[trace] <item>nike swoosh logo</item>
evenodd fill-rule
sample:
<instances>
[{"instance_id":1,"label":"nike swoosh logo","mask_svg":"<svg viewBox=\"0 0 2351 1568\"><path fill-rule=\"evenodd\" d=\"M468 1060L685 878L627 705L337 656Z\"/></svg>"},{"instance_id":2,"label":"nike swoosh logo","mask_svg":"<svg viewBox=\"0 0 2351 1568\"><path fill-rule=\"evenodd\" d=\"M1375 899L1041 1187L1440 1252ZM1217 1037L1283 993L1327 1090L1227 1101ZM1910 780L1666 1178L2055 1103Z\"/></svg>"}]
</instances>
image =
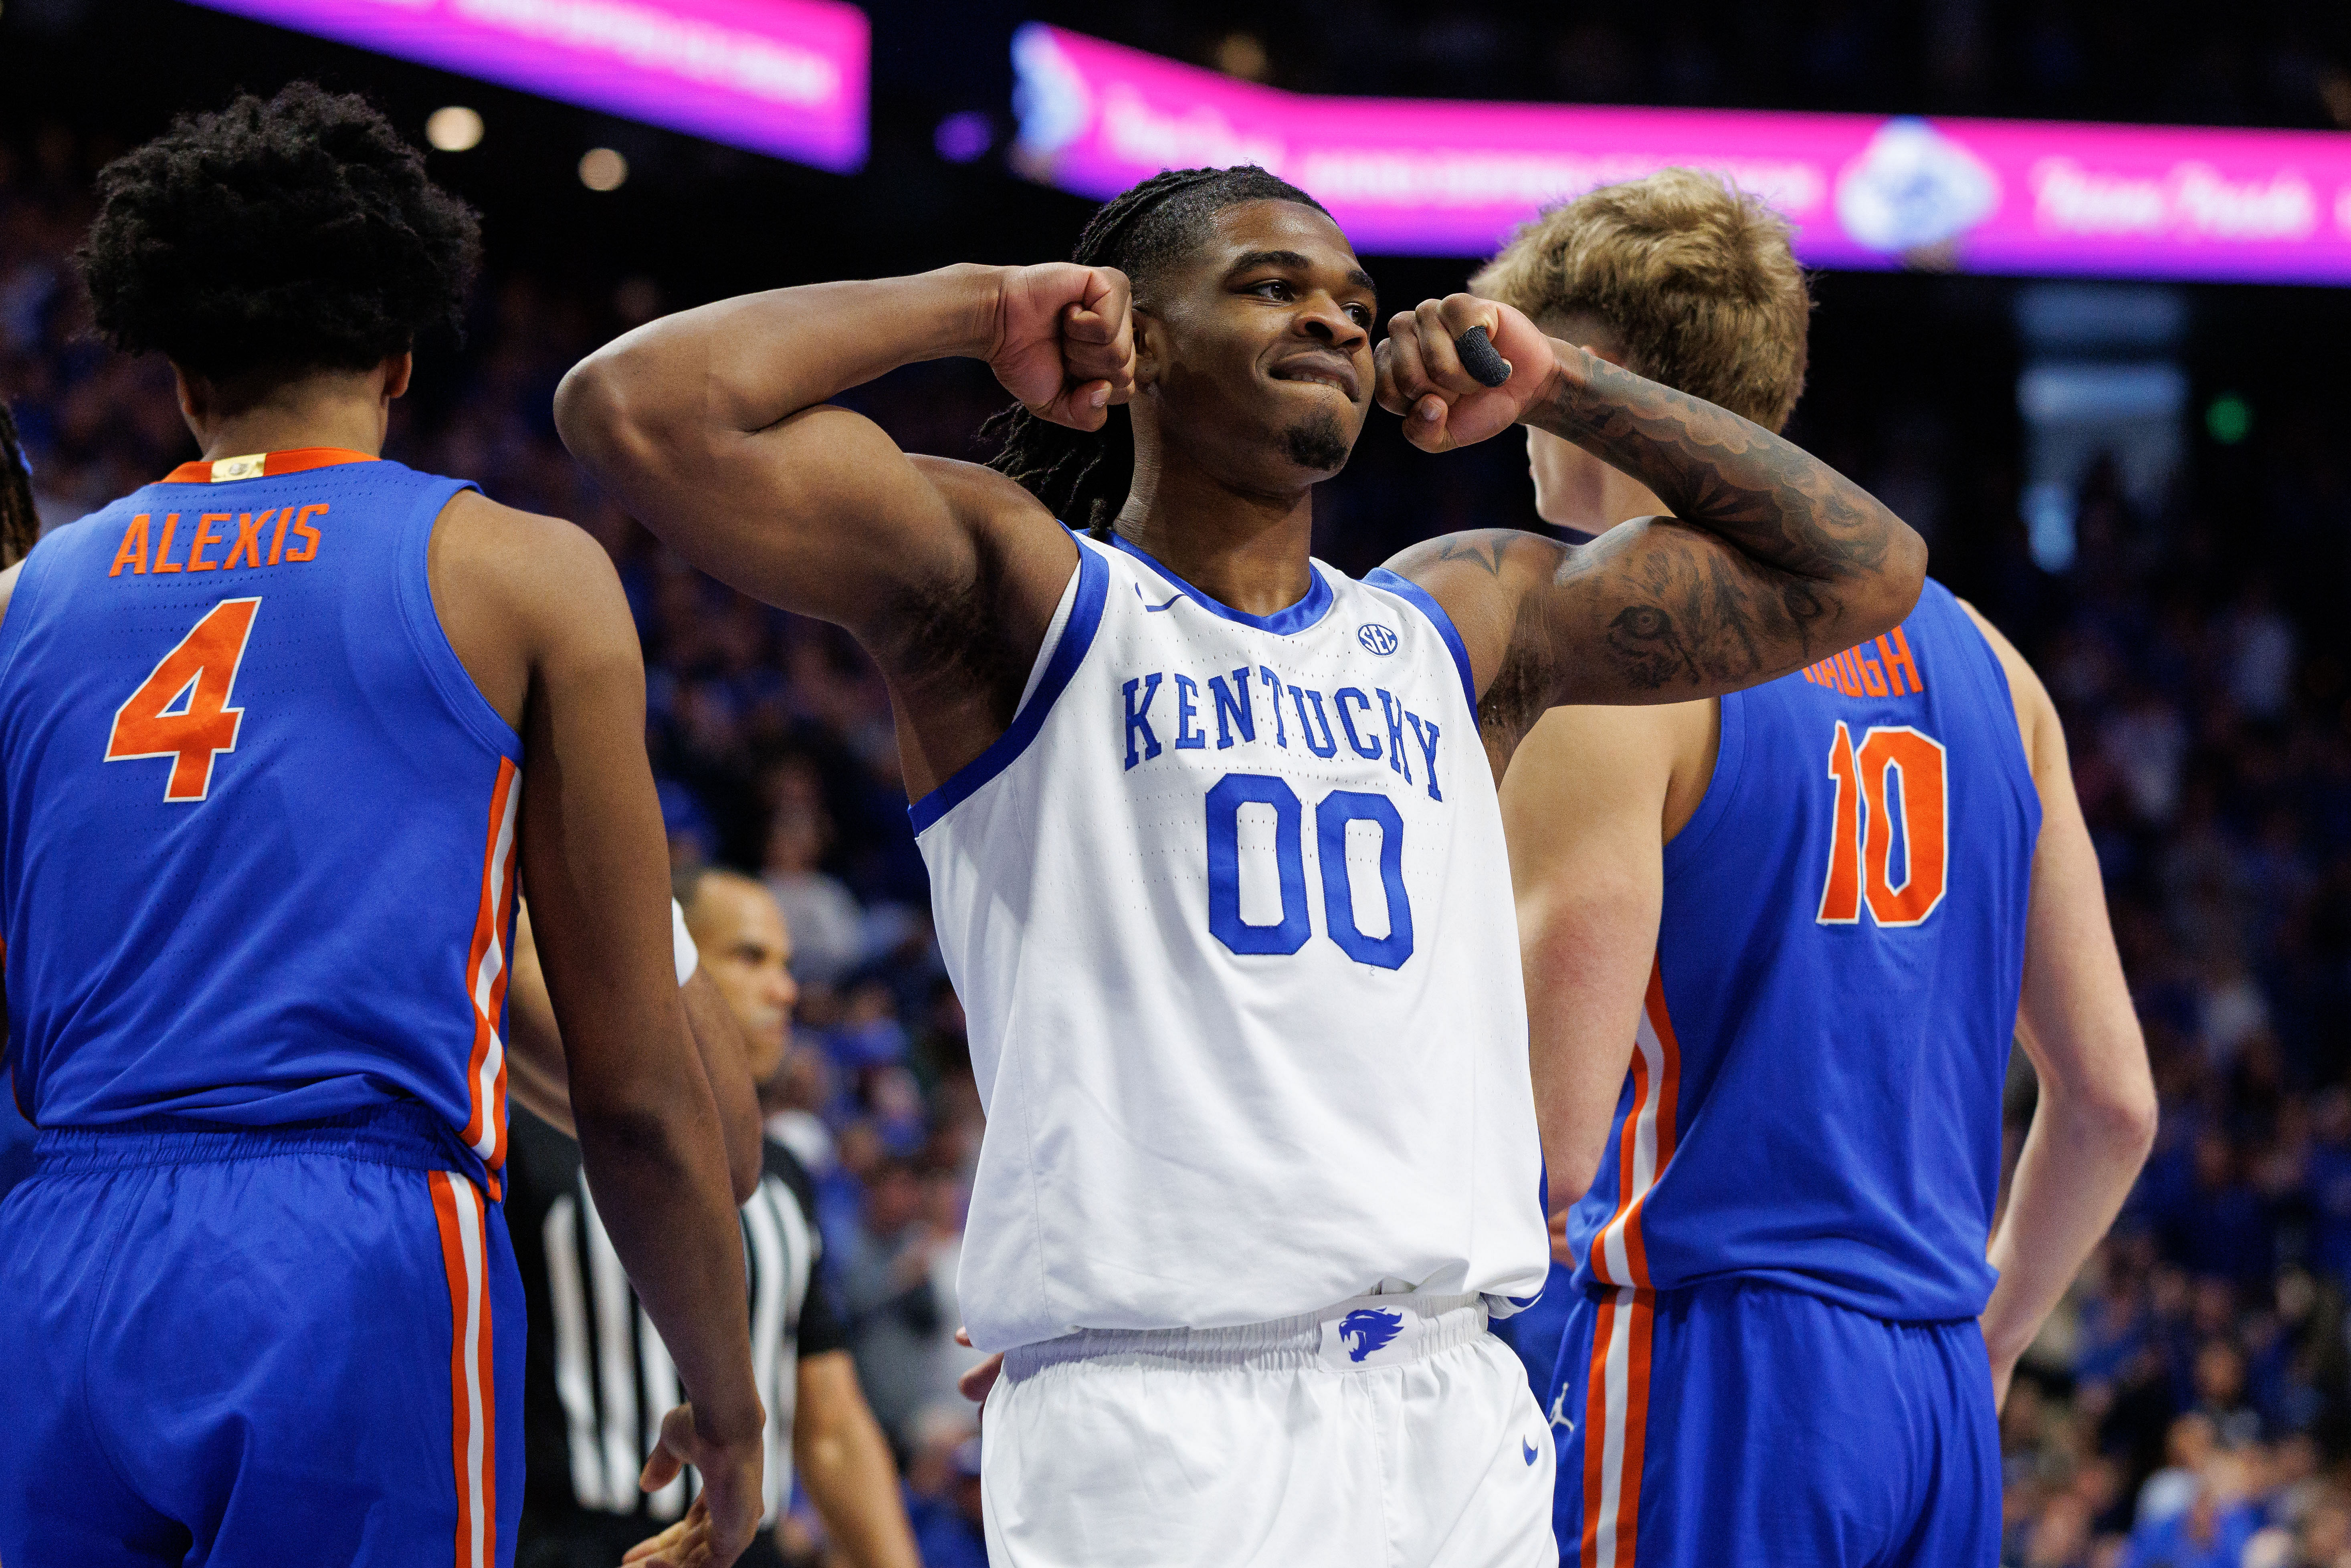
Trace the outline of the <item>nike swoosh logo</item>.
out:
<instances>
[{"instance_id":1,"label":"nike swoosh logo","mask_svg":"<svg viewBox=\"0 0 2351 1568\"><path fill-rule=\"evenodd\" d=\"M1179 592L1162 604L1153 605L1146 602L1144 606L1146 612L1160 612L1170 609L1183 597ZM1140 597L1140 591L1138 587L1138 597Z\"/></svg>"},{"instance_id":2,"label":"nike swoosh logo","mask_svg":"<svg viewBox=\"0 0 2351 1568\"><path fill-rule=\"evenodd\" d=\"M1537 1458L1538 1451L1534 1446L1522 1439L1524 1458L1526 1464L1530 1467L1533 1466Z\"/></svg>"}]
</instances>

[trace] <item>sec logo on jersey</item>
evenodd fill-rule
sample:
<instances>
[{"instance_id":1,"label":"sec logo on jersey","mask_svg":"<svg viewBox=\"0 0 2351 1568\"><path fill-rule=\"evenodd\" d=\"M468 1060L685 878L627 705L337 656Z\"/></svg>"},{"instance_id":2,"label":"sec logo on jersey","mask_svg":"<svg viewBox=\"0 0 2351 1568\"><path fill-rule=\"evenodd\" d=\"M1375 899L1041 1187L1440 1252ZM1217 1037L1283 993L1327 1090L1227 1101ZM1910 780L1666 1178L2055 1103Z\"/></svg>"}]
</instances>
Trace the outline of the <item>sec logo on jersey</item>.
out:
<instances>
[{"instance_id":1,"label":"sec logo on jersey","mask_svg":"<svg viewBox=\"0 0 2351 1568\"><path fill-rule=\"evenodd\" d=\"M1357 641L1367 650L1376 655L1391 655L1400 644L1395 632L1387 626L1374 622L1360 625L1357 633Z\"/></svg>"}]
</instances>

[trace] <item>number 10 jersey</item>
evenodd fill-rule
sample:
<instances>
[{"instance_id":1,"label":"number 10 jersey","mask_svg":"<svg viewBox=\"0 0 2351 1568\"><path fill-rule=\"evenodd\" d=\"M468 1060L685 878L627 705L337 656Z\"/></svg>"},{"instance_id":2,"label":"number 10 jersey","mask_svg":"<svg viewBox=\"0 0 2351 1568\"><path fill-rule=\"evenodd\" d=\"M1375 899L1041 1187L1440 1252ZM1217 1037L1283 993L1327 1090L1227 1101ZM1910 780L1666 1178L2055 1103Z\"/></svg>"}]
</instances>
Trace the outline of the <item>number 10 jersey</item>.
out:
<instances>
[{"instance_id":1,"label":"number 10 jersey","mask_svg":"<svg viewBox=\"0 0 2351 1568\"><path fill-rule=\"evenodd\" d=\"M993 747L913 808L946 959L969 1017L974 1062L988 1117L962 1257L961 1307L977 1344L1000 1350L1081 1329L1215 1328L1299 1315L1384 1288L1486 1296L1504 1312L1539 1291L1549 1260L1515 921L1496 792L1478 734L1466 653L1445 613L1420 588L1384 571L1361 583L1316 562L1307 597L1271 617L1221 606L1124 541L1079 539L1079 559L1011 727Z\"/></svg>"},{"instance_id":2,"label":"number 10 jersey","mask_svg":"<svg viewBox=\"0 0 2351 1568\"><path fill-rule=\"evenodd\" d=\"M481 695L440 629L427 575L427 548L436 517L465 484L340 449L314 448L192 464L46 538L28 555L0 628L0 894L15 1094L41 1127L119 1126L152 1118L270 1128L421 1102L447 1130L451 1162L496 1195L505 1150L504 998L522 756L518 737Z\"/></svg>"},{"instance_id":3,"label":"number 10 jersey","mask_svg":"<svg viewBox=\"0 0 2351 1568\"><path fill-rule=\"evenodd\" d=\"M2004 671L1988 642L1948 589L1929 580L1911 616L1889 633L1796 673L1721 697L1719 757L1698 810L1664 850L1663 909L1653 972L1603 1165L1566 1225L1580 1286L1629 1303L1641 1294L1738 1277L1805 1293L1888 1321L1970 1320L1981 1312L1996 1277L1985 1260L2001 1164L2001 1088L2018 1012L2032 868L2042 811Z\"/></svg>"}]
</instances>

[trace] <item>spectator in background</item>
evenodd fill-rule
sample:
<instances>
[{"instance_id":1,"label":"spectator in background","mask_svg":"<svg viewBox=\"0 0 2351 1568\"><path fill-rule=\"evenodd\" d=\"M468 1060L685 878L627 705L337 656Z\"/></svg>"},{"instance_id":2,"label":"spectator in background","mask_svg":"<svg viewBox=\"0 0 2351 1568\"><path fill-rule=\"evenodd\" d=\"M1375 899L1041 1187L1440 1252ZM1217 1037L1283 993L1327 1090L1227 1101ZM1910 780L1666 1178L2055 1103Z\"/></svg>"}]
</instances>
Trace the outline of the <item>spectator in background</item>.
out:
<instances>
[{"instance_id":1,"label":"spectator in background","mask_svg":"<svg viewBox=\"0 0 2351 1568\"><path fill-rule=\"evenodd\" d=\"M812 770L804 764L778 770L778 798L768 825L761 874L797 935L796 972L806 983L835 985L862 957L864 914L846 885L820 868L833 831Z\"/></svg>"},{"instance_id":2,"label":"spectator in background","mask_svg":"<svg viewBox=\"0 0 2351 1568\"><path fill-rule=\"evenodd\" d=\"M927 1403L935 1386L934 1368L956 1327L935 1287L933 1260L941 1240L924 1218L924 1179L911 1160L886 1155L867 1181L863 1207L842 1270L841 1289L847 1310L847 1340L877 1418L903 1451L912 1448L913 1419Z\"/></svg>"},{"instance_id":3,"label":"spectator in background","mask_svg":"<svg viewBox=\"0 0 2351 1568\"><path fill-rule=\"evenodd\" d=\"M960 1441L948 1456L944 1484L934 1496L919 1497L912 1511L925 1568L988 1568L982 1516L979 1438L976 1435Z\"/></svg>"}]
</instances>

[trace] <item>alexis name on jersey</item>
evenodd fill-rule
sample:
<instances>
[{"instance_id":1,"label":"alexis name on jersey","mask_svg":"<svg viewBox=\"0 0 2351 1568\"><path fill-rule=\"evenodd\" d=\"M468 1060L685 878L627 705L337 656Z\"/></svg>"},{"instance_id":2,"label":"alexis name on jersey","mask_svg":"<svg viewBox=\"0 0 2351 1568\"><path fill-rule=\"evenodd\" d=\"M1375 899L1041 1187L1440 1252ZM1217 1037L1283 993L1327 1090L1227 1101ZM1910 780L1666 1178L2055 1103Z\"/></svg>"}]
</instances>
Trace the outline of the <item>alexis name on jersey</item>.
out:
<instances>
[{"instance_id":1,"label":"alexis name on jersey","mask_svg":"<svg viewBox=\"0 0 2351 1568\"><path fill-rule=\"evenodd\" d=\"M152 513L140 512L131 518L107 575L193 573L309 561L317 556L321 532L310 523L330 512L329 504L323 502L251 512L199 513L180 559L172 559L183 513L166 512L159 530L152 528ZM218 559L210 553L225 544L231 546L226 558ZM287 548L289 527L295 542L291 550ZM157 534L150 562L151 533ZM266 559L262 549L265 534L268 538ZM234 521L234 533L223 531Z\"/></svg>"}]
</instances>

